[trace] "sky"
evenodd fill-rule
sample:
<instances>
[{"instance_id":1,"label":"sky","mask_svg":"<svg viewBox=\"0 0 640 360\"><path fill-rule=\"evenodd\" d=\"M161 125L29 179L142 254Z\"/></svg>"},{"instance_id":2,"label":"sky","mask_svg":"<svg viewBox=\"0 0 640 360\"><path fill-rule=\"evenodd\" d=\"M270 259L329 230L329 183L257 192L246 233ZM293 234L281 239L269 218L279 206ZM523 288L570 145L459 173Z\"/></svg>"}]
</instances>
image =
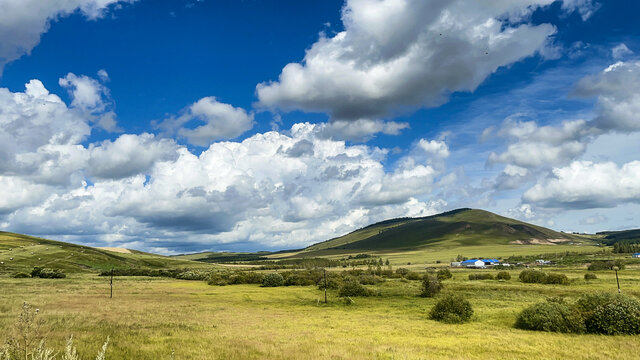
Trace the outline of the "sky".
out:
<instances>
[{"instance_id":1,"label":"sky","mask_svg":"<svg viewBox=\"0 0 640 360\"><path fill-rule=\"evenodd\" d=\"M357 0L336 1L200 0L0 0L0 229L93 246L123 247L166 254L206 251L247 251L301 248L389 218L426 216L461 207L478 208L562 231L589 232L640 228L640 28L636 20L640 4L631 0Z\"/></svg>"}]
</instances>

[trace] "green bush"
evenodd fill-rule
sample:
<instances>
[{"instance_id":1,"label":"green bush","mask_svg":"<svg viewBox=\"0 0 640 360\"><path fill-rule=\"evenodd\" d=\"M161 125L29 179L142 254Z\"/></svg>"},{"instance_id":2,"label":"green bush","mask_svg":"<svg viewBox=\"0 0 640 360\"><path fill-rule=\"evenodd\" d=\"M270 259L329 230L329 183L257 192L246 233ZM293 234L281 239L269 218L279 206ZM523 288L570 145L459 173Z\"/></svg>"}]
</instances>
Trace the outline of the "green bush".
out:
<instances>
[{"instance_id":1,"label":"green bush","mask_svg":"<svg viewBox=\"0 0 640 360\"><path fill-rule=\"evenodd\" d=\"M14 273L12 277L15 278L30 278L31 276L30 274L23 272L16 272L18 273Z\"/></svg>"},{"instance_id":2,"label":"green bush","mask_svg":"<svg viewBox=\"0 0 640 360\"><path fill-rule=\"evenodd\" d=\"M226 276L226 280L229 285L234 285L245 284L247 283L246 274L242 272L233 272L235 273L227 274Z\"/></svg>"},{"instance_id":3,"label":"green bush","mask_svg":"<svg viewBox=\"0 0 640 360\"><path fill-rule=\"evenodd\" d=\"M524 283L544 283L546 282L547 274L541 271L529 269L530 270L523 270L519 275L519 280Z\"/></svg>"},{"instance_id":4,"label":"green bush","mask_svg":"<svg viewBox=\"0 0 640 360\"><path fill-rule=\"evenodd\" d=\"M396 270L396 274L400 275L401 277L405 277L410 271L408 269L404 268L399 268L397 269Z\"/></svg>"},{"instance_id":5,"label":"green bush","mask_svg":"<svg viewBox=\"0 0 640 360\"><path fill-rule=\"evenodd\" d=\"M546 284L559 284L564 285L569 284L569 280L567 276L563 274L551 273L549 273L546 278L545 281Z\"/></svg>"},{"instance_id":6,"label":"green bush","mask_svg":"<svg viewBox=\"0 0 640 360\"><path fill-rule=\"evenodd\" d=\"M409 272L406 276L405 278L408 280L420 280L424 277L423 276L421 273L416 272Z\"/></svg>"},{"instance_id":7,"label":"green bush","mask_svg":"<svg viewBox=\"0 0 640 360\"><path fill-rule=\"evenodd\" d=\"M378 276L372 275L367 275L363 274L363 275L358 276L358 279L361 284L366 285L375 285L379 283L384 282L384 279Z\"/></svg>"},{"instance_id":8,"label":"green bush","mask_svg":"<svg viewBox=\"0 0 640 360\"><path fill-rule=\"evenodd\" d=\"M599 292L599 293L586 294L580 297L576 302L575 307L582 313L588 333L616 334L638 334L640 330L640 303L637 299L623 295Z\"/></svg>"},{"instance_id":9,"label":"green bush","mask_svg":"<svg viewBox=\"0 0 640 360\"><path fill-rule=\"evenodd\" d=\"M576 302L575 305L579 311L583 314L584 318L587 319L592 316L595 309L599 307L607 304L612 302L616 295L611 293L598 292L594 293L590 293L582 295Z\"/></svg>"},{"instance_id":10,"label":"green bush","mask_svg":"<svg viewBox=\"0 0 640 360\"><path fill-rule=\"evenodd\" d=\"M287 272L282 274L284 279L284 286L304 286L315 285L316 281L312 273L307 271L293 271L291 272Z\"/></svg>"},{"instance_id":11,"label":"green bush","mask_svg":"<svg viewBox=\"0 0 640 360\"><path fill-rule=\"evenodd\" d=\"M329 289L335 290L340 289L343 283L342 281L342 277L338 275L335 275L331 273L332 274L327 274L327 282L326 286L328 290ZM320 290L324 290L325 286L324 282L324 278L318 285L318 289Z\"/></svg>"},{"instance_id":12,"label":"green bush","mask_svg":"<svg viewBox=\"0 0 640 360\"><path fill-rule=\"evenodd\" d=\"M262 285L264 287L274 287L283 286L284 284L284 280L283 276L278 273L270 273L263 276Z\"/></svg>"},{"instance_id":13,"label":"green bush","mask_svg":"<svg viewBox=\"0 0 640 360\"><path fill-rule=\"evenodd\" d=\"M552 273L548 274L544 272L536 270L528 269L530 270L525 270L520 273L519 276L520 281L526 283L554 284L559 284L564 285L569 284L569 280L566 275L562 274Z\"/></svg>"},{"instance_id":14,"label":"green bush","mask_svg":"<svg viewBox=\"0 0 640 360\"><path fill-rule=\"evenodd\" d=\"M440 281L441 280L451 279L453 276L450 270L446 268L442 268L444 269L439 269L437 272L437 277Z\"/></svg>"},{"instance_id":15,"label":"green bush","mask_svg":"<svg viewBox=\"0 0 640 360\"><path fill-rule=\"evenodd\" d=\"M420 296L425 297L433 297L442 290L443 286L440 280L427 274L423 278Z\"/></svg>"},{"instance_id":16,"label":"green bush","mask_svg":"<svg viewBox=\"0 0 640 360\"><path fill-rule=\"evenodd\" d=\"M536 304L524 309L518 316L516 320L515 326L520 329L552 332L569 333L583 333L585 329L584 321L579 311L573 307L564 303L556 301L547 301L547 302Z\"/></svg>"},{"instance_id":17,"label":"green bush","mask_svg":"<svg viewBox=\"0 0 640 360\"><path fill-rule=\"evenodd\" d=\"M640 302L635 298L619 294L601 293L584 294L573 304L567 304L564 299L556 298L549 299L544 303L534 305L522 311L517 318L516 327L523 329L546 331L581 333L585 332L611 335L628 334L640 334Z\"/></svg>"},{"instance_id":18,"label":"green bush","mask_svg":"<svg viewBox=\"0 0 640 360\"><path fill-rule=\"evenodd\" d=\"M224 286L229 285L229 282L228 275L226 274L219 273L215 273L210 275L208 282L207 280L208 285Z\"/></svg>"},{"instance_id":19,"label":"green bush","mask_svg":"<svg viewBox=\"0 0 640 360\"><path fill-rule=\"evenodd\" d=\"M263 274L251 271L246 273L245 280L247 284L262 284L262 283L264 276Z\"/></svg>"},{"instance_id":20,"label":"green bush","mask_svg":"<svg viewBox=\"0 0 640 360\"><path fill-rule=\"evenodd\" d=\"M55 279L66 278L66 276L61 270L55 269L51 269L38 267L34 267L32 271L31 272L31 277L47 278L51 279Z\"/></svg>"},{"instance_id":21,"label":"green bush","mask_svg":"<svg viewBox=\"0 0 640 360\"><path fill-rule=\"evenodd\" d=\"M470 302L459 295L449 295L451 294L445 296L437 302L430 312L430 319L448 323L461 323L469 321L473 313L472 306Z\"/></svg>"},{"instance_id":22,"label":"green bush","mask_svg":"<svg viewBox=\"0 0 640 360\"><path fill-rule=\"evenodd\" d=\"M489 280L493 279L493 275L489 273L478 273L476 274L469 274L468 278L470 279L468 280Z\"/></svg>"},{"instance_id":23,"label":"green bush","mask_svg":"<svg viewBox=\"0 0 640 360\"><path fill-rule=\"evenodd\" d=\"M364 296L368 296L372 294L355 278L350 276L345 278L339 290L339 297Z\"/></svg>"},{"instance_id":24,"label":"green bush","mask_svg":"<svg viewBox=\"0 0 640 360\"><path fill-rule=\"evenodd\" d=\"M619 259L617 260L595 261L591 263L588 267L589 272L590 271L607 270L613 270L614 267L618 267L619 271L625 268L625 263L621 260Z\"/></svg>"},{"instance_id":25,"label":"green bush","mask_svg":"<svg viewBox=\"0 0 640 360\"><path fill-rule=\"evenodd\" d=\"M597 278L596 274L591 273L587 273L584 275L584 279L587 280L593 280L597 279Z\"/></svg>"},{"instance_id":26,"label":"green bush","mask_svg":"<svg viewBox=\"0 0 640 360\"><path fill-rule=\"evenodd\" d=\"M122 268L120 269L115 269L105 270L100 273L99 276L138 276L161 277L167 277L174 278L180 273L188 271L184 269L159 269L137 268Z\"/></svg>"},{"instance_id":27,"label":"green bush","mask_svg":"<svg viewBox=\"0 0 640 360\"><path fill-rule=\"evenodd\" d=\"M640 301L630 297L622 295L618 295L613 298L613 300L604 305L598 306L590 317L585 321L588 332L611 335L632 334L640 334Z\"/></svg>"},{"instance_id":28,"label":"green bush","mask_svg":"<svg viewBox=\"0 0 640 360\"><path fill-rule=\"evenodd\" d=\"M504 280L507 281L511 279L511 276L509 272L507 271L501 271L496 275L496 279L500 280Z\"/></svg>"},{"instance_id":29,"label":"green bush","mask_svg":"<svg viewBox=\"0 0 640 360\"><path fill-rule=\"evenodd\" d=\"M186 280L208 280L210 276L210 274L205 272L192 271L188 270L180 273L176 274L175 278L177 279Z\"/></svg>"}]
</instances>

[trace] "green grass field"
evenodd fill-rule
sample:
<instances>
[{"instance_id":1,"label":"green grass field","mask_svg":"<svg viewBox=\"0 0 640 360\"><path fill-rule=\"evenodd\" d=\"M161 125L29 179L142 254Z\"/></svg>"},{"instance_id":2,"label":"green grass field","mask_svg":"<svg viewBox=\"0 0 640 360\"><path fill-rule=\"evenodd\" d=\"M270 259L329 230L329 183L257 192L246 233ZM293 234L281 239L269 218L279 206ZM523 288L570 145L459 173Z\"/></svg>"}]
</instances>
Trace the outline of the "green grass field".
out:
<instances>
[{"instance_id":1,"label":"green grass field","mask_svg":"<svg viewBox=\"0 0 640 360\"><path fill-rule=\"evenodd\" d=\"M66 336L73 335L80 353L95 354L107 335L112 339L106 356L110 359L169 359L173 350L175 359L481 359L489 357L504 359L635 359L640 351L638 336L569 335L518 330L513 328L516 315L523 308L551 296L577 297L586 292L615 290L614 272L597 272L599 279L588 283L583 280L584 268L554 270L568 275L573 281L571 285L550 285L524 284L517 281L517 271L513 271L513 280L468 281L466 276L472 272L496 270L454 270L454 279L446 280L444 292L461 293L473 303L475 313L471 322L463 325L442 324L428 319L428 312L437 300L417 297L420 282L392 279L374 287L382 296L355 299L355 304L347 305L331 291L328 305L321 304L322 292L313 287L262 288L256 285L210 286L201 281L183 281L170 279L122 277L115 280L115 297L110 299L107 279L91 274L74 274L62 280L0 278L0 328L7 334L24 300L39 308L46 323L49 345L62 349ZM640 269L633 267L619 272L624 293L640 296Z\"/></svg>"},{"instance_id":2,"label":"green grass field","mask_svg":"<svg viewBox=\"0 0 640 360\"><path fill-rule=\"evenodd\" d=\"M212 267L212 265L136 251L129 253L120 253L98 249L91 247L56 241L7 232L0 232L0 263L0 273L28 272L35 266L54 268L70 273L85 272L94 272L116 268L130 268L134 267L155 268L176 268L189 267L193 268Z\"/></svg>"},{"instance_id":3,"label":"green grass field","mask_svg":"<svg viewBox=\"0 0 640 360\"><path fill-rule=\"evenodd\" d=\"M115 277L114 299L109 298L108 278L96 276L98 271L112 268L190 269L207 270L243 268L242 264L211 264L198 261L203 255L168 257L138 252L125 254L9 233L0 233L0 298L0 342L10 336L22 303L26 301L38 308L45 323L48 345L60 351L71 334L80 353L85 357L95 354L108 335L111 339L106 359L489 359L636 359L640 349L639 336L607 336L546 333L514 329L515 318L523 308L551 297L563 296L571 300L596 291L616 292L614 271L597 271L598 280L584 281L585 262L597 259L624 259L625 255L611 253L609 249L580 242L570 245L517 245L505 243L458 246L437 244L414 250L371 250L366 252L389 260L393 268L404 267L424 273L425 267L446 266L455 256L482 257L536 256L578 259L580 263L549 268L548 271L565 274L572 280L570 285L523 284L517 280L519 270L511 270L512 280L469 281L468 274L480 272L498 273L494 270L453 269L454 279L446 280L442 294L432 299L419 297L420 281L389 279L377 285L368 285L378 296L355 299L350 306L333 291L329 291L329 304L322 304L323 293L314 286L300 286L265 288L255 285L209 286L206 282L144 277ZM443 324L429 319L428 315L438 298L447 293L461 294L473 304L475 312L471 322L460 325ZM619 273L623 293L640 297L640 263L636 261ZM319 249L300 253L270 254L271 259L311 256L337 258L364 252L356 249ZM28 272L35 265L65 270L66 279L11 278L16 271ZM239 255L210 253L220 257ZM330 271L343 271L339 266Z\"/></svg>"}]
</instances>

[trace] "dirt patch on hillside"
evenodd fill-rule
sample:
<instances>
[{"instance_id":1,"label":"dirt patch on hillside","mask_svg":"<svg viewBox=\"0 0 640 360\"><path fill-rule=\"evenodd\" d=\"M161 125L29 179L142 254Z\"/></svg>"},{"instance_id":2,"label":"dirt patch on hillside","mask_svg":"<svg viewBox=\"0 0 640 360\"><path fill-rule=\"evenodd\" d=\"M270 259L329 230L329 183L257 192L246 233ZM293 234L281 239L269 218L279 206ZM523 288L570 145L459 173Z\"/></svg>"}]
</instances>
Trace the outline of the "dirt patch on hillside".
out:
<instances>
[{"instance_id":1,"label":"dirt patch on hillside","mask_svg":"<svg viewBox=\"0 0 640 360\"><path fill-rule=\"evenodd\" d=\"M124 248L110 247L96 247L97 249L109 251L118 253L131 254L132 252L128 249Z\"/></svg>"},{"instance_id":2,"label":"dirt patch on hillside","mask_svg":"<svg viewBox=\"0 0 640 360\"><path fill-rule=\"evenodd\" d=\"M565 243L570 241L572 240L566 239L544 239L530 238L532 239L519 240L515 240L510 242L510 244L527 245L556 245L561 243Z\"/></svg>"}]
</instances>

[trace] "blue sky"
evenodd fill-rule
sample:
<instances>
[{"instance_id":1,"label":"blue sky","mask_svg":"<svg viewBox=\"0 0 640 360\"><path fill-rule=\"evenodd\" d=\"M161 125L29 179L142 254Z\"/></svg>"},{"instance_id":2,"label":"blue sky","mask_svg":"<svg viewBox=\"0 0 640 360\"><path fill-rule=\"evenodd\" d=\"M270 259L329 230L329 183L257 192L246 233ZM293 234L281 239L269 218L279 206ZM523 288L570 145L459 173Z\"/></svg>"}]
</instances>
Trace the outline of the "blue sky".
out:
<instances>
[{"instance_id":1,"label":"blue sky","mask_svg":"<svg viewBox=\"0 0 640 360\"><path fill-rule=\"evenodd\" d=\"M423 216L460 207L480 208L560 230L588 232L639 227L640 193L640 84L638 5L631 1L564 0L472 1L362 0L310 2L291 1L135 0L73 0L61 5L36 1L0 0L6 10L0 17L0 229L95 245L119 246L168 253L208 250L247 250L297 248L343 234L376 221L399 216Z\"/></svg>"}]
</instances>

